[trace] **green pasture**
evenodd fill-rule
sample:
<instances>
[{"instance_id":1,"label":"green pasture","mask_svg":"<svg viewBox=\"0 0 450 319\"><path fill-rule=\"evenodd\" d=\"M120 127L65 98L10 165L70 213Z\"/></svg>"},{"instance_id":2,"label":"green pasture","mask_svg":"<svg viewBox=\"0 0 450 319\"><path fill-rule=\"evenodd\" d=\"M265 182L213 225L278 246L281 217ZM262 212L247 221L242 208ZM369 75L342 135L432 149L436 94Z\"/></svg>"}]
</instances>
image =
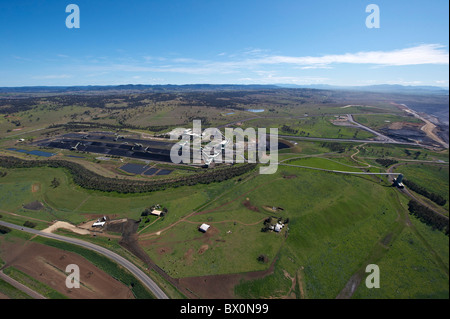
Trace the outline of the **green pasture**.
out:
<instances>
[{"instance_id":1,"label":"green pasture","mask_svg":"<svg viewBox=\"0 0 450 319\"><path fill-rule=\"evenodd\" d=\"M244 129L250 127L257 128L278 128L278 133L281 135L289 135L310 137L333 138L342 138L369 139L374 135L358 128L335 125L330 121L336 119L331 116L315 116L311 117L297 119L287 118L259 118L244 122L241 127ZM292 129L297 131L297 133L287 131L283 129L284 124Z\"/></svg>"},{"instance_id":2,"label":"green pasture","mask_svg":"<svg viewBox=\"0 0 450 319\"><path fill-rule=\"evenodd\" d=\"M397 122L418 123L422 123L424 124L421 120L411 116L403 116L387 114L380 114L376 115L370 114L366 114L362 115L354 115L355 121L359 123L374 129L380 129L388 127L393 123Z\"/></svg>"}]
</instances>

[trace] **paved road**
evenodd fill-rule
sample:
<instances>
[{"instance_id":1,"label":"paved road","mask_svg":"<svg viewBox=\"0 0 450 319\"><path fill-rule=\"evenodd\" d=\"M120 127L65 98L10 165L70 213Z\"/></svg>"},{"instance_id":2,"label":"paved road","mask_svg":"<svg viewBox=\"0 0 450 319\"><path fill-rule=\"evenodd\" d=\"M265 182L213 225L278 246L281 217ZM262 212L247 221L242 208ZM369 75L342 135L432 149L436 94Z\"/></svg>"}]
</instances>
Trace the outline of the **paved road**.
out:
<instances>
[{"instance_id":1,"label":"paved road","mask_svg":"<svg viewBox=\"0 0 450 319\"><path fill-rule=\"evenodd\" d=\"M395 173L389 172L391 173L382 173L362 172L342 171L336 170L332 170L319 168L304 166L292 164L287 164L279 162L278 165L282 165L287 166L296 167L308 169L323 171L328 172L339 173L343 174L360 175L398 175L401 173Z\"/></svg>"},{"instance_id":2,"label":"paved road","mask_svg":"<svg viewBox=\"0 0 450 319\"><path fill-rule=\"evenodd\" d=\"M103 247L81 240L50 233L45 233L41 231L25 227L20 226L6 222L0 220L0 224L6 226L10 228L24 231L33 234L53 239L62 241L87 248L97 252L111 259L127 269L137 278L159 299L168 299L168 297L157 285L152 279L148 277L145 273L132 263L119 255Z\"/></svg>"},{"instance_id":3,"label":"paved road","mask_svg":"<svg viewBox=\"0 0 450 319\"><path fill-rule=\"evenodd\" d=\"M0 279L1 279L7 282L16 288L22 291L28 295L35 299L46 299L44 296L36 292L10 277L3 273L3 271L0 271Z\"/></svg>"},{"instance_id":4,"label":"paved road","mask_svg":"<svg viewBox=\"0 0 450 319\"><path fill-rule=\"evenodd\" d=\"M294 139L310 141L315 141L336 142L346 142L363 143L384 144L396 144L407 145L422 146L416 143L404 142L380 140L371 140L351 139L331 138L309 137L300 136L284 135L278 135L278 137L288 139ZM270 136L272 134L266 134Z\"/></svg>"},{"instance_id":5,"label":"paved road","mask_svg":"<svg viewBox=\"0 0 450 319\"><path fill-rule=\"evenodd\" d=\"M373 134L378 137L381 141L383 141L387 143L396 143L398 142L393 139L388 137L374 130L355 121L352 114L347 114L348 121L361 129L365 130Z\"/></svg>"}]
</instances>

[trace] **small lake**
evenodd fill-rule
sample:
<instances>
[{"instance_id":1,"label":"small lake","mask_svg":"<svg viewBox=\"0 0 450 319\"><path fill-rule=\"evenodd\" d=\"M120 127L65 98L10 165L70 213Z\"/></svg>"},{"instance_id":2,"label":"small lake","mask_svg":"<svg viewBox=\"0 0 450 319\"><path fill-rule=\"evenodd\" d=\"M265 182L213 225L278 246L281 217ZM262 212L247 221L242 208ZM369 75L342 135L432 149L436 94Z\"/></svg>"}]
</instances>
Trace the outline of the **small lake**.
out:
<instances>
[{"instance_id":1,"label":"small lake","mask_svg":"<svg viewBox=\"0 0 450 319\"><path fill-rule=\"evenodd\" d=\"M13 148L8 148L8 150L24 153L39 156L46 157L50 157L54 155L56 154L52 153L37 150L33 150L31 151L19 149Z\"/></svg>"},{"instance_id":2,"label":"small lake","mask_svg":"<svg viewBox=\"0 0 450 319\"><path fill-rule=\"evenodd\" d=\"M118 168L124 171L129 173L136 174L140 175L141 174L149 168L147 165L143 165L137 164L128 163Z\"/></svg>"},{"instance_id":3,"label":"small lake","mask_svg":"<svg viewBox=\"0 0 450 319\"><path fill-rule=\"evenodd\" d=\"M262 109L246 109L246 111L256 113L264 112L266 110Z\"/></svg>"}]
</instances>

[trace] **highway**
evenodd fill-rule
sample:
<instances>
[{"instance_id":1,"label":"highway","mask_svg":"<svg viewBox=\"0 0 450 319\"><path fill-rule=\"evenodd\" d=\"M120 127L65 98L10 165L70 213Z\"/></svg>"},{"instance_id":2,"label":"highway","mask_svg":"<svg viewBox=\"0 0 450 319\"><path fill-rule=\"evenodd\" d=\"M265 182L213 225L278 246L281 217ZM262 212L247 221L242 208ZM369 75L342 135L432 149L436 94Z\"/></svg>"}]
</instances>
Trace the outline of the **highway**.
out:
<instances>
[{"instance_id":1,"label":"highway","mask_svg":"<svg viewBox=\"0 0 450 319\"><path fill-rule=\"evenodd\" d=\"M348 121L354 125L373 134L378 137L381 141L385 141L387 143L396 143L398 142L374 130L355 121L352 114L347 114Z\"/></svg>"},{"instance_id":2,"label":"highway","mask_svg":"<svg viewBox=\"0 0 450 319\"><path fill-rule=\"evenodd\" d=\"M105 248L95 244L78 239L72 238L50 233L45 233L41 231L17 225L2 221L0 221L0 225L3 225L12 229L23 231L40 236L49 238L65 242L83 247L92 250L105 256L109 258L124 267L129 271L137 278L154 294L156 298L161 299L168 299L168 297L158 286L151 278L136 266L132 263L121 256Z\"/></svg>"},{"instance_id":3,"label":"highway","mask_svg":"<svg viewBox=\"0 0 450 319\"><path fill-rule=\"evenodd\" d=\"M287 135L277 135L277 137L287 139L293 139L309 141L315 141L336 142L340 142L340 143L344 142L361 143L384 144L398 144L405 145L422 146L416 143L406 142L395 141L377 140L370 140L352 139L332 138L310 137L301 136ZM266 134L269 136L272 134Z\"/></svg>"}]
</instances>

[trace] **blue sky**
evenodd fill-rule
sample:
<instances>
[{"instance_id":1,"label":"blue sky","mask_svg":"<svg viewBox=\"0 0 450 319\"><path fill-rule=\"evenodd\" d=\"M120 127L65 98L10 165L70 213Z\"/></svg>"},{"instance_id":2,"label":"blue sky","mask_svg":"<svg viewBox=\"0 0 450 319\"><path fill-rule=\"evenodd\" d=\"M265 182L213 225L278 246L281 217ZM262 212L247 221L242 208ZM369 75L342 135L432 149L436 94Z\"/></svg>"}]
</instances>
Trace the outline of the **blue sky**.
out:
<instances>
[{"instance_id":1,"label":"blue sky","mask_svg":"<svg viewBox=\"0 0 450 319\"><path fill-rule=\"evenodd\" d=\"M192 83L237 84L315 84L354 85L389 84L449 86L448 41L449 35L448 0L423 1L419 0L319 0L313 1L291 0L141 0L116 1L80 0L47 0L12 1L0 0L0 86L155 84L188 84ZM80 7L80 29L66 28L66 6L73 3ZM380 7L380 28L366 28L366 6L372 3Z\"/></svg>"}]
</instances>

